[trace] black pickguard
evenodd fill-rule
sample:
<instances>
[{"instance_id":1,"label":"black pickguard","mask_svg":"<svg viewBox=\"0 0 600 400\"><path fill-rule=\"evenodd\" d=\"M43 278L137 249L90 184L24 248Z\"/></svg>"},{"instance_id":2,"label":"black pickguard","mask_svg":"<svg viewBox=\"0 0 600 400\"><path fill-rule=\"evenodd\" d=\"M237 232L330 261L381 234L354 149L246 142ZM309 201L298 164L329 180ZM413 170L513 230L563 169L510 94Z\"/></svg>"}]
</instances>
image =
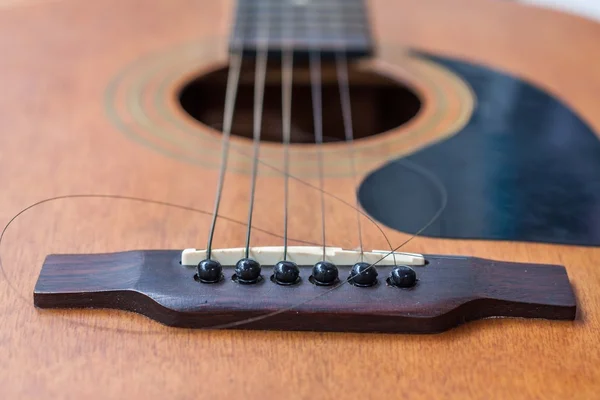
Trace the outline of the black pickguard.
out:
<instances>
[{"instance_id":1,"label":"black pickguard","mask_svg":"<svg viewBox=\"0 0 600 400\"><path fill-rule=\"evenodd\" d=\"M427 237L502 240L600 246L600 140L578 116L558 99L526 82L495 70L455 60L428 56L456 73L472 86L478 101L470 122L461 132L447 140L430 146L407 157L410 161L426 168L438 176L448 192L448 204L440 219L422 233ZM383 224L403 232L414 233L428 221L440 205L440 196L430 181L397 162L392 162L368 176L359 188L359 201L368 213Z\"/></svg>"}]
</instances>

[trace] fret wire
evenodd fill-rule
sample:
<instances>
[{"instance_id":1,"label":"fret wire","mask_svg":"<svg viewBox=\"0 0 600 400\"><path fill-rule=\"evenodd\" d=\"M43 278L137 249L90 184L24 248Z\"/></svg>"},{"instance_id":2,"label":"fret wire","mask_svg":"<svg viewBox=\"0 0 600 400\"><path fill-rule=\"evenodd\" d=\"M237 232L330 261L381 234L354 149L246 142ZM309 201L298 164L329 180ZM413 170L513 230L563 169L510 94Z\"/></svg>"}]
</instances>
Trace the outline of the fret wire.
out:
<instances>
[{"instance_id":1,"label":"fret wire","mask_svg":"<svg viewBox=\"0 0 600 400\"><path fill-rule=\"evenodd\" d=\"M331 4L324 2L312 1L302 5L287 4L285 5L286 9L296 11L296 10L306 8L314 10L317 12L326 11L335 11L339 10L339 4ZM252 11L264 7L264 2L259 1L253 2L248 2L240 1L238 4L238 10L247 11ZM356 11L362 11L366 10L362 1L357 2L344 4L343 10L344 12L349 11L355 12ZM276 2L279 3L291 3L284 0Z\"/></svg>"},{"instance_id":2,"label":"fret wire","mask_svg":"<svg viewBox=\"0 0 600 400\"><path fill-rule=\"evenodd\" d=\"M329 30L347 27L364 28L368 26L363 23L352 23L341 21L329 21L327 26L323 26L323 24L317 23L313 21L300 21L293 26L308 27L316 27L322 30ZM281 20L275 20L270 22L270 27L286 28L285 23ZM251 28L256 29L259 28L255 25L247 25Z\"/></svg>"},{"instance_id":3,"label":"fret wire","mask_svg":"<svg viewBox=\"0 0 600 400\"><path fill-rule=\"evenodd\" d=\"M329 13L324 13L317 17L313 18L313 21L317 21L321 22L324 20L330 20L334 17L333 21L344 23L366 23L364 16L360 15L348 14L341 14L336 16ZM259 18L259 14L268 15L270 22L275 22L283 18L282 14L278 12L272 12L267 11L262 13L256 12L250 12L252 13L245 12L237 13L238 20L255 21Z\"/></svg>"},{"instance_id":4,"label":"fret wire","mask_svg":"<svg viewBox=\"0 0 600 400\"><path fill-rule=\"evenodd\" d=\"M340 44L359 52L367 52L371 46L370 32L366 15L364 2L359 0L342 2L329 1L325 2L310 1L302 4L289 0L259 0L257 1L241 1L237 13L237 26L234 36L240 40L246 49L256 49L258 41L263 40L268 37L271 49L281 50L284 41L290 42L302 51L306 51L303 47L306 43L310 46L317 47L324 51L332 51ZM259 24L259 20L267 23L270 27L266 33L261 34L261 27L265 23ZM287 25L286 20L292 21L294 25L290 33ZM345 32L342 37L337 36L338 31Z\"/></svg>"}]
</instances>

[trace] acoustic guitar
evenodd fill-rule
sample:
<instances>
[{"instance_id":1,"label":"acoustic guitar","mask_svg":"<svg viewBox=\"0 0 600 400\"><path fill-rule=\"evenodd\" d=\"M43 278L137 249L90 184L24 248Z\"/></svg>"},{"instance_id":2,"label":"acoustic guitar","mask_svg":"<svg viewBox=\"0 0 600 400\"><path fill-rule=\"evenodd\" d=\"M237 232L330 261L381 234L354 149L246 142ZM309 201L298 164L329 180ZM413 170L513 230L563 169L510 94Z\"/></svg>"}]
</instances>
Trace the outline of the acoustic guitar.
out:
<instances>
[{"instance_id":1,"label":"acoustic guitar","mask_svg":"<svg viewBox=\"0 0 600 400\"><path fill-rule=\"evenodd\" d=\"M599 25L585 19L505 1L479 0L252 0L227 1L173 0L39 1L4 2L0 8L1 92L0 104L0 218L4 227L0 239L0 397L4 399L47 398L211 398L596 399L600 388L600 204Z\"/></svg>"}]
</instances>

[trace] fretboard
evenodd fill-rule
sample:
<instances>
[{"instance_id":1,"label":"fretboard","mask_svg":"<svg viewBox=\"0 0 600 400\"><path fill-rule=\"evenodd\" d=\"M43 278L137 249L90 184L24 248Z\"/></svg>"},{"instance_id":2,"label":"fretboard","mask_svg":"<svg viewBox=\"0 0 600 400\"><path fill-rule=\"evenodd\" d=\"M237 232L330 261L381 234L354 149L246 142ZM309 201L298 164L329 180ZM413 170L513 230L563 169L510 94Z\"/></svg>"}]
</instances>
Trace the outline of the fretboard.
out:
<instances>
[{"instance_id":1,"label":"fretboard","mask_svg":"<svg viewBox=\"0 0 600 400\"><path fill-rule=\"evenodd\" d=\"M274 52L280 52L286 49L299 53L314 51L327 54L342 52L351 57L358 57L372 54L372 44L366 7L363 0L238 0L234 24L230 41L230 52L255 52L261 48Z\"/></svg>"}]
</instances>

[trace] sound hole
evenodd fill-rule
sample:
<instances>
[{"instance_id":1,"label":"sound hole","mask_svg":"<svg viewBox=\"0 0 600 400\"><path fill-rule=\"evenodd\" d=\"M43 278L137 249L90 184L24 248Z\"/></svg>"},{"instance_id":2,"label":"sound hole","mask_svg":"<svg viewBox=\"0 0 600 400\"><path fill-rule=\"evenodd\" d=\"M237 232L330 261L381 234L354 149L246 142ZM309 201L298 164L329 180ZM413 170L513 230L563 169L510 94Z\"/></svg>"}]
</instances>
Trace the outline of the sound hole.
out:
<instances>
[{"instance_id":1,"label":"sound hole","mask_svg":"<svg viewBox=\"0 0 600 400\"><path fill-rule=\"evenodd\" d=\"M421 101L415 93L398 82L375 73L349 65L350 93L354 134L355 140L376 135L403 125L413 118L421 108ZM188 114L201 123L220 130L223 122L224 100L228 68L222 68L196 78L184 85L178 94L181 106ZM307 65L295 65L292 94L291 139L292 143L314 143L310 74ZM322 73L323 132L325 142L339 142L345 140L339 89L334 65L323 64ZM282 142L281 101L281 66L273 62L268 67L265 91L261 140L269 142ZM243 64L232 128L233 135L249 138L253 136L253 117L254 61L250 59Z\"/></svg>"}]
</instances>

